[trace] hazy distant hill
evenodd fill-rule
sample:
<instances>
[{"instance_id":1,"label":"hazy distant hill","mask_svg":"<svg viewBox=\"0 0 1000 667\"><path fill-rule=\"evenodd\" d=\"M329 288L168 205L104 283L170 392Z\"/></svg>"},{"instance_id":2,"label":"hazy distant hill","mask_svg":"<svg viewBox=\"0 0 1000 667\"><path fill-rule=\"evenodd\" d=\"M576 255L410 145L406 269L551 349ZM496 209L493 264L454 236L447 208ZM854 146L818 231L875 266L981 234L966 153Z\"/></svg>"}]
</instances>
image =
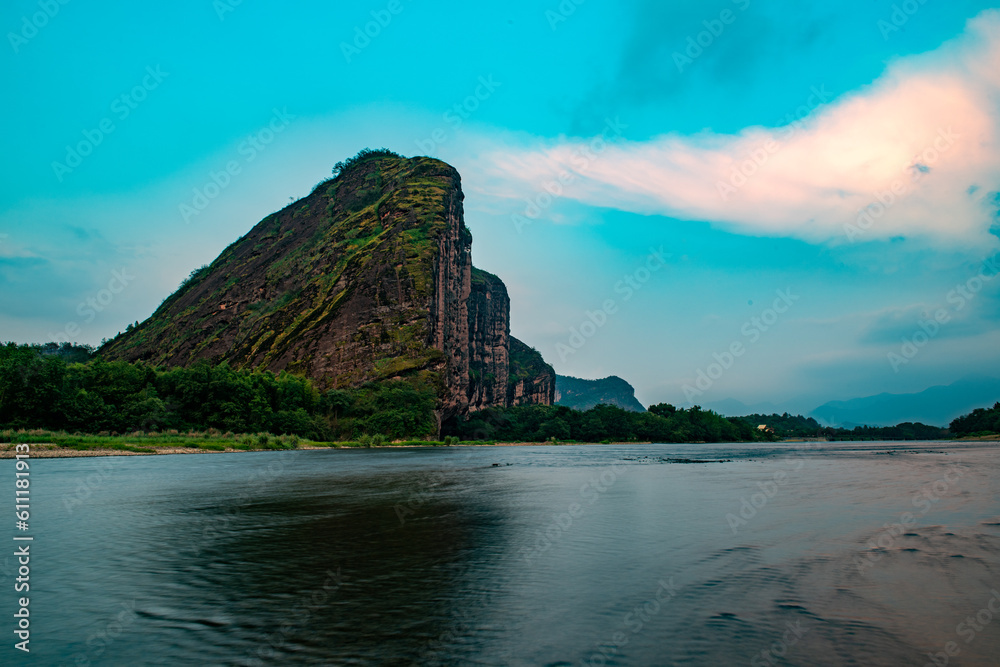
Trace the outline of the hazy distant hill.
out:
<instances>
[{"instance_id":1,"label":"hazy distant hill","mask_svg":"<svg viewBox=\"0 0 1000 667\"><path fill-rule=\"evenodd\" d=\"M704 403L700 406L704 409L712 410L721 415L729 417L738 417L753 414L771 414L775 413L780 414L786 412L786 408L777 405L769 402L765 403L757 403L749 405L735 399L730 398L717 401Z\"/></svg>"},{"instance_id":2,"label":"hazy distant hill","mask_svg":"<svg viewBox=\"0 0 1000 667\"><path fill-rule=\"evenodd\" d=\"M984 377L968 377L951 384L931 387L919 393L905 394L882 394L843 401L831 401L812 411L810 415L826 425L849 427L858 425L886 426L909 421L941 426L947 426L952 420L977 408L989 407L1000 399L1000 379Z\"/></svg>"},{"instance_id":3,"label":"hazy distant hill","mask_svg":"<svg viewBox=\"0 0 1000 667\"><path fill-rule=\"evenodd\" d=\"M614 376L596 380L589 380L556 375L555 404L567 406L579 410L587 410L599 404L613 405L630 411L644 412L646 408L634 397L634 388L627 382L621 378Z\"/></svg>"}]
</instances>

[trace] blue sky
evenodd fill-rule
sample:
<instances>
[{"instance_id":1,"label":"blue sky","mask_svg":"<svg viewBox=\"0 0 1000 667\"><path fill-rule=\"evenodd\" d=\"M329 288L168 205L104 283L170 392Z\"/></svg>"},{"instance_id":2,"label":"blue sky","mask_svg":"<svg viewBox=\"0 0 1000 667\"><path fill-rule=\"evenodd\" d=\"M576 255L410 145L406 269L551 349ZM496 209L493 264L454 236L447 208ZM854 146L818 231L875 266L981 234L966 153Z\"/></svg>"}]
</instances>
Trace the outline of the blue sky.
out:
<instances>
[{"instance_id":1,"label":"blue sky","mask_svg":"<svg viewBox=\"0 0 1000 667\"><path fill-rule=\"evenodd\" d=\"M0 83L6 94L0 217L0 338L32 343L63 337L93 344L148 316L191 270L206 263L268 213L307 193L336 162L367 146L440 157L462 172L476 264L503 277L512 295L512 332L541 351L560 373L583 377L622 376L635 385L640 401L709 404L731 398L805 412L827 400L879 393L916 391L976 373L1000 375L996 326L1000 285L982 263L997 252L1000 17L986 2L846 2L830 4L754 0L683 2L511 2L500 8L453 2L274 3L249 0L181 1L164 7L55 1L6 3L1 12ZM196 215L182 213L207 188L212 196ZM878 214L859 227L858 212ZM84 156L67 155L83 141Z\"/></svg>"}]
</instances>

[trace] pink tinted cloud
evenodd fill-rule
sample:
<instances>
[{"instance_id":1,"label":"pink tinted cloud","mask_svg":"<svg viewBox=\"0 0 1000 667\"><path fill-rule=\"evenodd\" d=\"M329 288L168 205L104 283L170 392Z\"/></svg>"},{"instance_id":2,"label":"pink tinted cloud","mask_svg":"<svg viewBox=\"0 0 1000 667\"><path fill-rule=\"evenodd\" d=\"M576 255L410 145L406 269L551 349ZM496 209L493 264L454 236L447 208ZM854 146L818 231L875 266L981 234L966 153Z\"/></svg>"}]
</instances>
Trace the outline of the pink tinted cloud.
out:
<instances>
[{"instance_id":1,"label":"pink tinted cloud","mask_svg":"<svg viewBox=\"0 0 1000 667\"><path fill-rule=\"evenodd\" d=\"M540 191L560 173L572 175L562 187L562 196L597 206L713 222L738 233L789 236L816 242L861 242L901 236L923 238L956 246L991 244L996 240L988 234L992 213L983 198L1000 180L1000 112L1000 11L990 10L969 22L965 34L933 52L895 61L875 83L823 106L797 125L778 128L751 127L735 135L666 135L644 142L614 142L583 167L579 158L589 142L563 140L543 148L494 148L480 163L498 183L497 196Z\"/></svg>"}]
</instances>

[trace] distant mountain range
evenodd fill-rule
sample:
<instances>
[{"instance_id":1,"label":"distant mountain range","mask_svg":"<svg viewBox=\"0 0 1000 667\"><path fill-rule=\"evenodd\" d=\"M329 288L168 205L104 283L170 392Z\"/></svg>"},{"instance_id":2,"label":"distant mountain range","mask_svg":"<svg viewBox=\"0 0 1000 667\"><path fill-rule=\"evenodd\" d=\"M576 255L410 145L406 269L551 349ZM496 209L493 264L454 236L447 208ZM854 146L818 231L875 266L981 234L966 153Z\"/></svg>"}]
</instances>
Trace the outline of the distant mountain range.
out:
<instances>
[{"instance_id":1,"label":"distant mountain range","mask_svg":"<svg viewBox=\"0 0 1000 667\"><path fill-rule=\"evenodd\" d=\"M917 393L899 394L886 393L840 401L829 401L803 416L815 418L823 426L850 428L857 426L893 426L906 422L918 422L932 426L948 427L951 421L978 408L989 408L1000 400L1000 379L983 376L968 376L949 385L934 386ZM622 378L613 376L597 380L587 380L556 374L555 389L555 404L567 406L578 410L586 410L600 404L613 405L632 411L646 411L634 394L634 388ZM703 408L730 417L758 414L767 415L799 412L771 403L744 404L734 398L703 404Z\"/></svg>"},{"instance_id":2,"label":"distant mountain range","mask_svg":"<svg viewBox=\"0 0 1000 667\"><path fill-rule=\"evenodd\" d=\"M813 410L809 415L826 425L845 427L853 427L858 425L887 426L905 422L921 422L926 424L947 427L952 420L977 408L991 407L995 402L1000 401L1000 379L979 376L964 378L949 385L934 386L918 393L904 394L892 394L886 393L843 401L831 401Z\"/></svg>"},{"instance_id":3,"label":"distant mountain range","mask_svg":"<svg viewBox=\"0 0 1000 667\"><path fill-rule=\"evenodd\" d=\"M934 386L920 392L905 394L881 394L825 403L805 415L814 418L825 426L852 428L856 426L891 426L906 422L918 422L935 426L947 427L954 418L967 414L976 408L988 408L1000 399L1000 379L981 376L970 376L948 385ZM797 413L774 403L744 404L734 398L703 404L704 408L730 417L754 414L781 414L785 412Z\"/></svg>"},{"instance_id":4,"label":"distant mountain range","mask_svg":"<svg viewBox=\"0 0 1000 667\"><path fill-rule=\"evenodd\" d=\"M620 377L614 376L596 380L581 379L567 376L557 375L555 386L555 405L563 405L578 410L587 410L599 404L613 405L629 411L645 412L645 408L635 397L633 387L626 381Z\"/></svg>"}]
</instances>

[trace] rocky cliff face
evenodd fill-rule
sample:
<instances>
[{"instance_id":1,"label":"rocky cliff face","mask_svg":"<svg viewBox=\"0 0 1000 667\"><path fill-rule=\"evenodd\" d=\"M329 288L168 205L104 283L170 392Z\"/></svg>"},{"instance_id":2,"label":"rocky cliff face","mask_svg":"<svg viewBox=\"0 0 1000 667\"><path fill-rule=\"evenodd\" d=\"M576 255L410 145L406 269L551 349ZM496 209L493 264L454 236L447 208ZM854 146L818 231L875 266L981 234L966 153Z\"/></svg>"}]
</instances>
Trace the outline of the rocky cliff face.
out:
<instances>
[{"instance_id":1,"label":"rocky cliff face","mask_svg":"<svg viewBox=\"0 0 1000 667\"><path fill-rule=\"evenodd\" d=\"M552 367L544 361L540 353L517 339L510 337L510 369L506 405L511 406L536 404L552 405L554 401L556 375Z\"/></svg>"},{"instance_id":2,"label":"rocky cliff face","mask_svg":"<svg viewBox=\"0 0 1000 667\"><path fill-rule=\"evenodd\" d=\"M434 265L435 275L433 296L430 309L431 345L445 354L444 381L448 390L442 397L442 418L467 411L470 382L470 328L469 299L471 291L471 236L464 224L461 190L457 182L445 194L445 211L446 227L438 238L438 249Z\"/></svg>"},{"instance_id":3,"label":"rocky cliff face","mask_svg":"<svg viewBox=\"0 0 1000 667\"><path fill-rule=\"evenodd\" d=\"M100 352L107 359L144 360L154 364L186 366L201 359L299 374L313 378L322 388L342 388L401 377L439 387L441 420L492 405L552 401L544 378L517 377L521 388L510 390L509 300L502 280L472 268L471 234L465 225L459 173L439 160L378 154L351 160L336 178L318 185L310 195L265 218L206 267L195 272L148 320L105 345Z\"/></svg>"},{"instance_id":4,"label":"rocky cliff face","mask_svg":"<svg viewBox=\"0 0 1000 667\"><path fill-rule=\"evenodd\" d=\"M509 367L509 311L510 303L506 288L502 281L494 275L474 268L472 274L472 290L468 301L470 366L469 371L470 378L468 395L469 409L473 411L494 405L506 405Z\"/></svg>"}]
</instances>

